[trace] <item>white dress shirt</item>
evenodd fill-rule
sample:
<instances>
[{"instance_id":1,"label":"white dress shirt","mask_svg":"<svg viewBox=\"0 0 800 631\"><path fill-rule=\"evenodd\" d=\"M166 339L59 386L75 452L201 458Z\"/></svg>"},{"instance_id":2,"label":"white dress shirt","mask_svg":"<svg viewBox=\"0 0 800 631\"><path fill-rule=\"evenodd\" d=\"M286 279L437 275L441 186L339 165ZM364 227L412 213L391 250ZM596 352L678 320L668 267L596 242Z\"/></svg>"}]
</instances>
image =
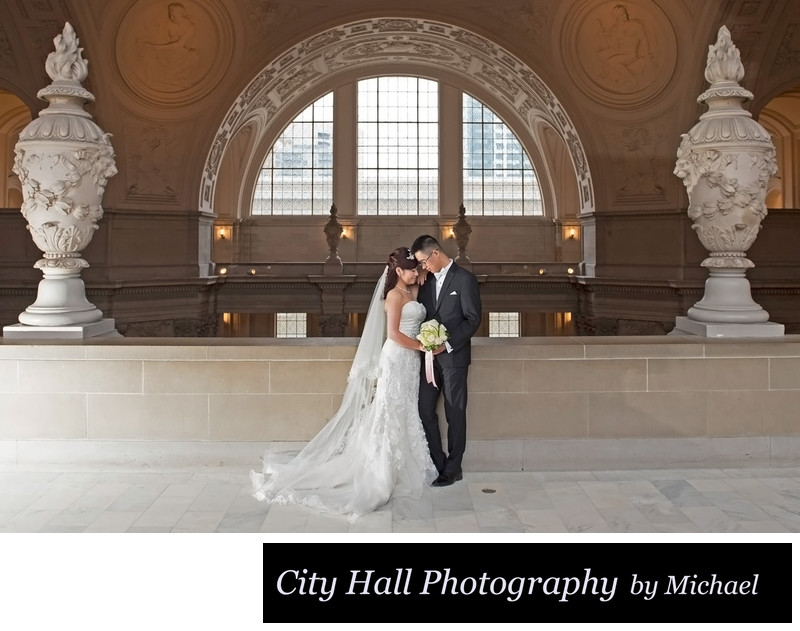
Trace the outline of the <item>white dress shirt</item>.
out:
<instances>
[{"instance_id":1,"label":"white dress shirt","mask_svg":"<svg viewBox=\"0 0 800 631\"><path fill-rule=\"evenodd\" d=\"M436 299L438 302L440 291L443 285L444 280L449 270L453 263L452 258L449 263L443 268L439 272L435 272L434 274L436 281ZM447 340L445 342L445 346L448 353L452 352L452 348Z\"/></svg>"},{"instance_id":2,"label":"white dress shirt","mask_svg":"<svg viewBox=\"0 0 800 631\"><path fill-rule=\"evenodd\" d=\"M438 302L439 295L446 275L453 263L452 258L449 263L443 268L439 272L435 272L434 275L436 279L436 299Z\"/></svg>"}]
</instances>

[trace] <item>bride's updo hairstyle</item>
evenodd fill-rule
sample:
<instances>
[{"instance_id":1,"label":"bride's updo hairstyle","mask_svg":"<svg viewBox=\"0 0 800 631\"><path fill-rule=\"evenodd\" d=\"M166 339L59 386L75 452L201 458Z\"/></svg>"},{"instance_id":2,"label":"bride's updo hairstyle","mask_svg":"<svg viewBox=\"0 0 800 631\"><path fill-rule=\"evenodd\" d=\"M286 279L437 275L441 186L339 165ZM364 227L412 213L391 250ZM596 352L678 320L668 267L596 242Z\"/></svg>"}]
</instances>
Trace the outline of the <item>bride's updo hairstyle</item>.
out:
<instances>
[{"instance_id":1,"label":"bride's updo hairstyle","mask_svg":"<svg viewBox=\"0 0 800 631\"><path fill-rule=\"evenodd\" d=\"M387 263L387 270L385 283L383 293L383 298L385 299L389 291L395 287L398 279L397 274L397 269L411 270L417 267L418 263L408 247L401 247L394 250L389 256Z\"/></svg>"}]
</instances>

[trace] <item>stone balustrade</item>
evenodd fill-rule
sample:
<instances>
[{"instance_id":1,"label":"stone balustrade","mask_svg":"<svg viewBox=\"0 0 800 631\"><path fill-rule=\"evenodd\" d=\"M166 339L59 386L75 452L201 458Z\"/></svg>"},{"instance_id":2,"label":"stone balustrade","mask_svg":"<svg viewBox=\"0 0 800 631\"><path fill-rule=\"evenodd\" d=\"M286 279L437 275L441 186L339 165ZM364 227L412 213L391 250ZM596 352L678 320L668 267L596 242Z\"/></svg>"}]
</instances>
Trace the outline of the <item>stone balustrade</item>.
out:
<instances>
[{"instance_id":1,"label":"stone balustrade","mask_svg":"<svg viewBox=\"0 0 800 631\"><path fill-rule=\"evenodd\" d=\"M519 471L527 470L798 465L800 457L800 335L773 340L725 340L673 337L476 338L470 377L467 470ZM206 467L223 465L257 467L260 454L271 443L301 443L312 437L338 407L356 345L353 338L321 338L301 340L249 339L101 338L87 341L40 343L0 341L0 463L30 465Z\"/></svg>"}]
</instances>

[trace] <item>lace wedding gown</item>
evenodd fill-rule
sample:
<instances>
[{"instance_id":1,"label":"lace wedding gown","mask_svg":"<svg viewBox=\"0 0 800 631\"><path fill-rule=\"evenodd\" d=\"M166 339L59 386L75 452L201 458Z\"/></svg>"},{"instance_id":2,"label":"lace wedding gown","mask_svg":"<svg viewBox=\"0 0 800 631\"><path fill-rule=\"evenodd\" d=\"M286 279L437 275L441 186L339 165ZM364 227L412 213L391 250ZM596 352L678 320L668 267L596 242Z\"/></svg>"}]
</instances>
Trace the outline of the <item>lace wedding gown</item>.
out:
<instances>
[{"instance_id":1,"label":"lace wedding gown","mask_svg":"<svg viewBox=\"0 0 800 631\"><path fill-rule=\"evenodd\" d=\"M380 351L375 374L360 374L358 352L348 380L348 387L340 410L321 431L295 458L284 464L276 463L277 454L265 453L263 474L250 472L255 498L266 502L303 504L321 511L348 515L353 520L384 505L390 498L404 496L418 498L438 474L431 459L418 412L418 396L420 372L420 355L418 351L404 348L387 338ZM415 337L425 316L425 308L418 302L412 301L403 305L399 328L406 336Z\"/></svg>"}]
</instances>

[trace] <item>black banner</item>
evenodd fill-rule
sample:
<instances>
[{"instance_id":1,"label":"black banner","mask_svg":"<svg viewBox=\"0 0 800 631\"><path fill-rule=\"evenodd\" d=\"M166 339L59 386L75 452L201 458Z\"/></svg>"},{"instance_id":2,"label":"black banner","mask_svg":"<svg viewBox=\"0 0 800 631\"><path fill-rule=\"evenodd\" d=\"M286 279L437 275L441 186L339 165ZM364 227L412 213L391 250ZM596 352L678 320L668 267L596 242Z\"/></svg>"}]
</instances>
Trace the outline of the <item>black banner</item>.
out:
<instances>
[{"instance_id":1,"label":"black banner","mask_svg":"<svg viewBox=\"0 0 800 631\"><path fill-rule=\"evenodd\" d=\"M362 623L397 622L445 623L554 622L790 623L792 597L791 544L698 543L694 544L519 543L311 544L289 546L263 543L264 600L263 619L264 623L335 622Z\"/></svg>"}]
</instances>

